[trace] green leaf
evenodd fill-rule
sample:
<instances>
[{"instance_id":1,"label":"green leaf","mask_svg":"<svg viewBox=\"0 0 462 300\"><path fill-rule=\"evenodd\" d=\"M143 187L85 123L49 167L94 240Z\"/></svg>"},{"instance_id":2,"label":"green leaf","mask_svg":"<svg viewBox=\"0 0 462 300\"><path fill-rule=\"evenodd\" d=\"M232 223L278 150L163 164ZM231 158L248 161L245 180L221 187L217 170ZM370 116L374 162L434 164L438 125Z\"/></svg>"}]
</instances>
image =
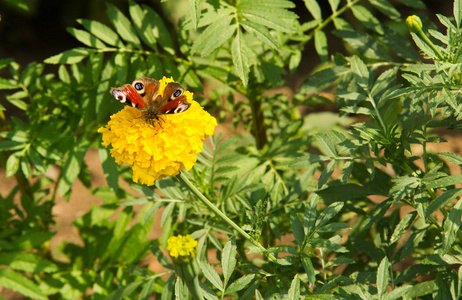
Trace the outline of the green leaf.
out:
<instances>
[{"instance_id":1,"label":"green leaf","mask_svg":"<svg viewBox=\"0 0 462 300\"><path fill-rule=\"evenodd\" d=\"M202 0L188 0L189 4L191 18L194 30L196 30L201 16L201 4Z\"/></svg>"},{"instance_id":2,"label":"green leaf","mask_svg":"<svg viewBox=\"0 0 462 300\"><path fill-rule=\"evenodd\" d=\"M368 241L357 238L353 238L351 241L353 247L361 251L373 259L377 262L381 262L385 256L385 254L381 249L377 247L372 243Z\"/></svg>"},{"instance_id":3,"label":"green leaf","mask_svg":"<svg viewBox=\"0 0 462 300\"><path fill-rule=\"evenodd\" d=\"M9 156L6 163L6 170L5 177L9 177L14 175L19 170L21 154L20 152L15 152Z\"/></svg>"},{"instance_id":4,"label":"green leaf","mask_svg":"<svg viewBox=\"0 0 462 300\"><path fill-rule=\"evenodd\" d=\"M315 225L317 228L323 226L336 215L338 214L343 207L344 204L340 202L335 202L328 206L320 215L317 219L318 219Z\"/></svg>"},{"instance_id":5,"label":"green leaf","mask_svg":"<svg viewBox=\"0 0 462 300\"><path fill-rule=\"evenodd\" d=\"M36 255L32 253L18 252L5 252L0 254L0 265L5 265L15 270L33 273L44 272L48 273L57 271L58 267L54 264L47 260Z\"/></svg>"},{"instance_id":6,"label":"green leaf","mask_svg":"<svg viewBox=\"0 0 462 300\"><path fill-rule=\"evenodd\" d=\"M300 299L300 279L298 275L299 274L296 274L293 279L291 285L290 290L289 288L288 295L289 299Z\"/></svg>"},{"instance_id":7,"label":"green leaf","mask_svg":"<svg viewBox=\"0 0 462 300\"><path fill-rule=\"evenodd\" d=\"M394 6L387 1L389 0L369 0L370 3L376 8L384 14L388 16L390 18L394 20L398 20L401 16L398 10L396 10Z\"/></svg>"},{"instance_id":8,"label":"green leaf","mask_svg":"<svg viewBox=\"0 0 462 300\"><path fill-rule=\"evenodd\" d=\"M279 48L279 45L277 40L275 40L266 27L256 23L244 20L242 20L239 24L248 32L272 48L275 49Z\"/></svg>"},{"instance_id":9,"label":"green leaf","mask_svg":"<svg viewBox=\"0 0 462 300\"><path fill-rule=\"evenodd\" d=\"M321 30L315 30L314 37L314 42L316 51L318 54L322 62L326 62L328 57L327 37L326 37L325 33Z\"/></svg>"},{"instance_id":10,"label":"green leaf","mask_svg":"<svg viewBox=\"0 0 462 300\"><path fill-rule=\"evenodd\" d=\"M104 147L100 144L100 146L98 150L99 157L102 165L105 177L109 187L110 187L112 191L116 192L118 189L118 182L119 174L117 166L114 159L110 154L110 150Z\"/></svg>"},{"instance_id":11,"label":"green leaf","mask_svg":"<svg viewBox=\"0 0 462 300\"><path fill-rule=\"evenodd\" d=\"M447 253L456 240L458 231L460 232L462 213L462 199L459 199L455 206L451 209L447 218L444 222L443 230L443 245L442 247L443 253Z\"/></svg>"},{"instance_id":12,"label":"green leaf","mask_svg":"<svg viewBox=\"0 0 462 300\"><path fill-rule=\"evenodd\" d=\"M324 154L328 156L333 158L338 156L338 153L334 142L329 135L323 132L318 132L315 136L319 146L319 150Z\"/></svg>"},{"instance_id":13,"label":"green leaf","mask_svg":"<svg viewBox=\"0 0 462 300\"><path fill-rule=\"evenodd\" d=\"M99 48L106 48L106 45L94 36L89 33L86 31L73 28L67 28L67 31L72 35L78 40L84 44L90 47Z\"/></svg>"},{"instance_id":14,"label":"green leaf","mask_svg":"<svg viewBox=\"0 0 462 300\"><path fill-rule=\"evenodd\" d=\"M142 49L141 43L129 19L118 9L110 3L106 3L107 7L107 14L110 20L123 40L124 40L134 45L137 49Z\"/></svg>"},{"instance_id":15,"label":"green leaf","mask_svg":"<svg viewBox=\"0 0 462 300\"><path fill-rule=\"evenodd\" d=\"M4 268L0 268L0 285L4 288L13 290L27 297L34 299L41 299L45 300L48 299L47 297L41 290L38 286L29 279L11 270Z\"/></svg>"},{"instance_id":16,"label":"green leaf","mask_svg":"<svg viewBox=\"0 0 462 300\"><path fill-rule=\"evenodd\" d=\"M334 31L335 35L341 38L350 46L361 54L368 58L373 59L377 59L391 61L393 60L384 46L368 34L360 31L352 31L352 29L343 29Z\"/></svg>"},{"instance_id":17,"label":"green leaf","mask_svg":"<svg viewBox=\"0 0 462 300\"><path fill-rule=\"evenodd\" d=\"M455 19L457 28L461 28L460 27L462 16L462 5L461 0L455 0L454 3L453 9L454 19Z\"/></svg>"},{"instance_id":18,"label":"green leaf","mask_svg":"<svg viewBox=\"0 0 462 300\"><path fill-rule=\"evenodd\" d=\"M94 50L86 48L75 48L63 52L59 54L50 57L44 60L45 63L52 64L74 64L79 62L94 52Z\"/></svg>"},{"instance_id":19,"label":"green leaf","mask_svg":"<svg viewBox=\"0 0 462 300\"><path fill-rule=\"evenodd\" d=\"M265 26L278 31L289 33L294 32L295 27L294 23L297 17L297 15L292 12L285 9L274 7L265 4L270 2L257 3L258 1L240 1L238 8L239 15L251 22ZM258 5L251 5L255 2ZM265 5L261 5L264 3Z\"/></svg>"},{"instance_id":20,"label":"green leaf","mask_svg":"<svg viewBox=\"0 0 462 300\"><path fill-rule=\"evenodd\" d=\"M102 41L109 45L113 46L117 46L119 47L124 45L119 38L119 37L112 29L105 25L97 21L84 19L78 19L77 22L83 25L85 29Z\"/></svg>"},{"instance_id":21,"label":"green leaf","mask_svg":"<svg viewBox=\"0 0 462 300\"><path fill-rule=\"evenodd\" d=\"M378 299L383 299L386 294L386 289L388 284L389 278L389 269L390 265L387 257L385 256L381 262L378 269L377 276L377 281Z\"/></svg>"},{"instance_id":22,"label":"green leaf","mask_svg":"<svg viewBox=\"0 0 462 300\"><path fill-rule=\"evenodd\" d=\"M129 296L133 294L140 285L144 283L144 279L132 282L127 285L123 285L120 287L106 298L108 300L115 300L122 299Z\"/></svg>"},{"instance_id":23,"label":"green leaf","mask_svg":"<svg viewBox=\"0 0 462 300\"><path fill-rule=\"evenodd\" d=\"M426 212L425 213L426 217L430 216L432 213L443 207L450 201L462 194L462 188L457 188L459 189L454 189L446 191L433 200L427 208Z\"/></svg>"},{"instance_id":24,"label":"green leaf","mask_svg":"<svg viewBox=\"0 0 462 300\"><path fill-rule=\"evenodd\" d=\"M336 12L338 7L340 3L340 0L328 0L330 6L332 10L332 12Z\"/></svg>"},{"instance_id":25,"label":"green leaf","mask_svg":"<svg viewBox=\"0 0 462 300\"><path fill-rule=\"evenodd\" d=\"M173 293L175 285L175 280L176 278L174 273L173 275L171 275L165 283L164 287L163 287L161 296L161 300L169 300L173 299L174 293Z\"/></svg>"},{"instance_id":26,"label":"green leaf","mask_svg":"<svg viewBox=\"0 0 462 300\"><path fill-rule=\"evenodd\" d=\"M7 89L15 89L19 88L15 81L2 78L0 78L0 90Z\"/></svg>"},{"instance_id":27,"label":"green leaf","mask_svg":"<svg viewBox=\"0 0 462 300\"><path fill-rule=\"evenodd\" d=\"M445 187L452 186L452 185L462 183L462 175L452 175L446 177L428 182L424 182L427 189L432 189Z\"/></svg>"},{"instance_id":28,"label":"green leaf","mask_svg":"<svg viewBox=\"0 0 462 300\"><path fill-rule=\"evenodd\" d=\"M305 5L308 10L315 20L322 20L322 16L321 9L316 0L304 0ZM337 5L338 7L338 2Z\"/></svg>"},{"instance_id":29,"label":"green leaf","mask_svg":"<svg viewBox=\"0 0 462 300\"><path fill-rule=\"evenodd\" d=\"M356 82L367 94L369 91L369 76L370 78L369 72L366 65L364 63L359 57L355 55L350 59L351 69L351 70L353 74Z\"/></svg>"},{"instance_id":30,"label":"green leaf","mask_svg":"<svg viewBox=\"0 0 462 300\"><path fill-rule=\"evenodd\" d=\"M319 196L314 193L310 195L305 211L304 216L304 223L305 235L307 236L311 234L314 230L315 228L315 224L318 216L317 207Z\"/></svg>"},{"instance_id":31,"label":"green leaf","mask_svg":"<svg viewBox=\"0 0 462 300\"><path fill-rule=\"evenodd\" d=\"M318 186L317 184L318 189L322 188L327 182L333 173L337 164L337 160L333 160L328 163L328 164L324 169L321 174L318 181Z\"/></svg>"},{"instance_id":32,"label":"green leaf","mask_svg":"<svg viewBox=\"0 0 462 300\"><path fill-rule=\"evenodd\" d=\"M236 243L234 238L231 238L226 244L222 252L222 265L224 280L224 286L226 287L230 278L233 273L235 269L236 263L236 254L237 254L236 250L237 248Z\"/></svg>"},{"instance_id":33,"label":"green leaf","mask_svg":"<svg viewBox=\"0 0 462 300\"><path fill-rule=\"evenodd\" d=\"M204 30L199 37L194 43L191 49L191 54L200 51L202 56L206 56L216 49L222 45L232 37L237 28L236 24L230 24L234 17L229 15L227 15L228 11L225 11L223 17L217 21L213 23Z\"/></svg>"},{"instance_id":34,"label":"green leaf","mask_svg":"<svg viewBox=\"0 0 462 300\"><path fill-rule=\"evenodd\" d=\"M396 227L390 239L389 243L390 245L398 241L402 236L409 228L411 225L417 214L417 213L418 212L414 211L404 216Z\"/></svg>"},{"instance_id":35,"label":"green leaf","mask_svg":"<svg viewBox=\"0 0 462 300\"><path fill-rule=\"evenodd\" d=\"M223 284L218 274L209 263L204 261L200 261L199 264L202 271L206 279L211 283L218 289L223 292L224 288L223 289Z\"/></svg>"},{"instance_id":36,"label":"green leaf","mask_svg":"<svg viewBox=\"0 0 462 300\"><path fill-rule=\"evenodd\" d=\"M149 18L147 9L143 9L133 1L129 1L129 12L135 28L138 34L147 46L148 45L151 49L157 52L158 50L156 44L156 37L154 36L154 32L155 28L153 27L153 23L151 22L151 18Z\"/></svg>"},{"instance_id":37,"label":"green leaf","mask_svg":"<svg viewBox=\"0 0 462 300\"><path fill-rule=\"evenodd\" d=\"M71 186L77 178L80 172L83 162L84 157L89 147L89 141L85 136L80 138L79 142L74 145L67 158L64 164L62 171L62 176L59 187L59 195L63 196L68 192Z\"/></svg>"},{"instance_id":38,"label":"green leaf","mask_svg":"<svg viewBox=\"0 0 462 300\"><path fill-rule=\"evenodd\" d=\"M370 195L379 194L378 192L365 187L355 184L351 183L349 184L339 185L335 186L331 186L321 190L316 191L317 194L326 200L332 202L339 201L343 201L365 197Z\"/></svg>"},{"instance_id":39,"label":"green leaf","mask_svg":"<svg viewBox=\"0 0 462 300\"><path fill-rule=\"evenodd\" d=\"M307 276L307 278L310 284L310 286L313 286L314 285L316 281L315 272L311 259L304 253L302 253L302 264Z\"/></svg>"},{"instance_id":40,"label":"green leaf","mask_svg":"<svg viewBox=\"0 0 462 300\"><path fill-rule=\"evenodd\" d=\"M227 289L226 288L225 295L226 295L234 293L243 289L255 278L255 274L249 274L239 278L235 281L231 283Z\"/></svg>"},{"instance_id":41,"label":"green leaf","mask_svg":"<svg viewBox=\"0 0 462 300\"><path fill-rule=\"evenodd\" d=\"M295 238L296 242L299 246L302 246L305 238L304 229L302 224L295 210L291 210L290 212L289 210L289 215L292 231Z\"/></svg>"},{"instance_id":42,"label":"green leaf","mask_svg":"<svg viewBox=\"0 0 462 300\"><path fill-rule=\"evenodd\" d=\"M231 49L234 67L237 75L239 76L245 87L248 82L249 70L250 72L249 61L250 51L244 36L240 31L237 31L237 34L234 39L232 43L232 49Z\"/></svg>"},{"instance_id":43,"label":"green leaf","mask_svg":"<svg viewBox=\"0 0 462 300\"><path fill-rule=\"evenodd\" d=\"M384 32L382 27L380 21L376 19L370 11L364 7L360 5L353 5L355 6L351 6L351 8L352 12L356 19L357 19L366 27L373 30L379 34L383 34Z\"/></svg>"},{"instance_id":44,"label":"green leaf","mask_svg":"<svg viewBox=\"0 0 462 300\"><path fill-rule=\"evenodd\" d=\"M462 157L455 153L449 152L442 152L438 153L438 156L447 160L451 162L460 166L462 166Z\"/></svg>"}]
</instances>

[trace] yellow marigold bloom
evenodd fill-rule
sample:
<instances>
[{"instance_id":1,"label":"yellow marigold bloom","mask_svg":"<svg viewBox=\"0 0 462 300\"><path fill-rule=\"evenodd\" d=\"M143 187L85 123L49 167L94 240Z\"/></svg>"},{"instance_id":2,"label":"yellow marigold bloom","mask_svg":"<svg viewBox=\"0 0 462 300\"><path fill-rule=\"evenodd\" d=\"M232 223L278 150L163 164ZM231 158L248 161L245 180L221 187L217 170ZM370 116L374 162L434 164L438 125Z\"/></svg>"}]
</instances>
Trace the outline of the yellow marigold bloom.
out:
<instances>
[{"instance_id":1,"label":"yellow marigold bloom","mask_svg":"<svg viewBox=\"0 0 462 300\"><path fill-rule=\"evenodd\" d=\"M204 110L193 98L193 93L184 90L184 95L191 106L186 111L176 114L160 115L158 122L147 122L142 116L142 112L134 108L128 106L119 112L111 116L111 119L105 127L101 127L98 131L103 134L102 143L105 147L112 145L111 153L117 164L127 164L133 167L133 181L148 185L153 185L156 179L177 175L184 167L187 171L192 168L197 158L196 154L202 151L202 141L213 134L217 123L216 119ZM160 82L159 95L162 95L167 84L174 79L164 77Z\"/></svg>"},{"instance_id":2,"label":"yellow marigold bloom","mask_svg":"<svg viewBox=\"0 0 462 300\"><path fill-rule=\"evenodd\" d=\"M197 241L193 239L191 235L182 236L181 234L177 236L171 236L167 241L167 249L170 255L175 262L188 262L197 255L198 245Z\"/></svg>"}]
</instances>

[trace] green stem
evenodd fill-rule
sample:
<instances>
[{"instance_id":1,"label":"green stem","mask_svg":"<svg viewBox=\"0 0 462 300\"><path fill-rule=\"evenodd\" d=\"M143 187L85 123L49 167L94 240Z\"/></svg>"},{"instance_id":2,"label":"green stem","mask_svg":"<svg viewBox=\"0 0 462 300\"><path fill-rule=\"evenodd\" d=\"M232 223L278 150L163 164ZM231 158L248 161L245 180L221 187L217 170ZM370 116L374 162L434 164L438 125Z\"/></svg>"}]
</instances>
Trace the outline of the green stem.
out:
<instances>
[{"instance_id":1,"label":"green stem","mask_svg":"<svg viewBox=\"0 0 462 300\"><path fill-rule=\"evenodd\" d=\"M186 187L198 197L198 199L221 218L232 227L241 235L259 249L263 252L269 256L267 257L275 263L276 259L272 254L267 252L267 250L247 233L238 225L228 217L221 211L209 200L191 183L187 177L184 172L181 172L179 176L176 177L187 186Z\"/></svg>"},{"instance_id":2,"label":"green stem","mask_svg":"<svg viewBox=\"0 0 462 300\"><path fill-rule=\"evenodd\" d=\"M440 60L444 60L443 56L442 55L438 49L428 38L422 30L421 28L420 30L416 31L416 35L421 39L433 50Z\"/></svg>"}]
</instances>

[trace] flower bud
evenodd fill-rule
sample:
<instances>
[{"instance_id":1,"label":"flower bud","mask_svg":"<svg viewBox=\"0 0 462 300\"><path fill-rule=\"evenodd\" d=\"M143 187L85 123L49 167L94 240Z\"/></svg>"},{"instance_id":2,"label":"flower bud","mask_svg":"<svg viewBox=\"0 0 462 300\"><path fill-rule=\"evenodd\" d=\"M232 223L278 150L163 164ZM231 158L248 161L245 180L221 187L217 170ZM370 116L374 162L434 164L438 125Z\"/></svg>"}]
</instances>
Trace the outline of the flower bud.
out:
<instances>
[{"instance_id":1,"label":"flower bud","mask_svg":"<svg viewBox=\"0 0 462 300\"><path fill-rule=\"evenodd\" d=\"M422 23L421 19L418 16L414 15L410 15L406 20L406 24L410 32L416 33L422 30Z\"/></svg>"}]
</instances>

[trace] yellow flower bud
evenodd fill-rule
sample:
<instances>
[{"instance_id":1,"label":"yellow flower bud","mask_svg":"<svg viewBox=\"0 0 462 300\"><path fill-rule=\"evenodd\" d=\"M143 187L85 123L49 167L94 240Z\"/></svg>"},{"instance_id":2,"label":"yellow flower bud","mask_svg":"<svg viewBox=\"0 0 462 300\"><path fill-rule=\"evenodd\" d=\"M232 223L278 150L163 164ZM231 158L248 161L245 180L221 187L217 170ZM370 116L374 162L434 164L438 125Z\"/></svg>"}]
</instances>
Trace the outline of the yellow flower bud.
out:
<instances>
[{"instance_id":1,"label":"yellow flower bud","mask_svg":"<svg viewBox=\"0 0 462 300\"><path fill-rule=\"evenodd\" d=\"M181 236L183 235L174 236L170 237L167 241L167 249L172 259L177 263L186 263L188 262L197 255L198 245L197 241L193 239L191 235Z\"/></svg>"}]
</instances>

